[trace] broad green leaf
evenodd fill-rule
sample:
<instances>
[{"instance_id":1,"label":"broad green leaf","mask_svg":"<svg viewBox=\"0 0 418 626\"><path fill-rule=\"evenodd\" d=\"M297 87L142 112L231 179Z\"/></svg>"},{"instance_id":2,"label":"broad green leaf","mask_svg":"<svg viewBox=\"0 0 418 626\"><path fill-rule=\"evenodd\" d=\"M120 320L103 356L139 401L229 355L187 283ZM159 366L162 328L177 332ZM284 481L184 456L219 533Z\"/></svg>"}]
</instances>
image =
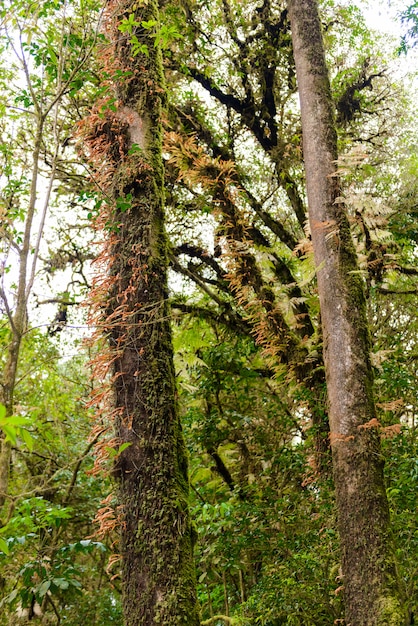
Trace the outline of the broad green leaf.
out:
<instances>
[{"instance_id":1,"label":"broad green leaf","mask_svg":"<svg viewBox=\"0 0 418 626\"><path fill-rule=\"evenodd\" d=\"M26 417L13 415L8 417L0 418L0 425L17 426L22 426L30 424L30 419Z\"/></svg>"},{"instance_id":2,"label":"broad green leaf","mask_svg":"<svg viewBox=\"0 0 418 626\"><path fill-rule=\"evenodd\" d=\"M17 441L17 429L12 426L11 426L4 424L3 426L2 424L2 429L6 436L6 440L9 441L12 445L16 445Z\"/></svg>"},{"instance_id":3,"label":"broad green leaf","mask_svg":"<svg viewBox=\"0 0 418 626\"><path fill-rule=\"evenodd\" d=\"M53 584L60 589L64 589L62 590L68 589L69 585L69 583L66 579L62 578L54 578L52 581Z\"/></svg>"},{"instance_id":4,"label":"broad green leaf","mask_svg":"<svg viewBox=\"0 0 418 626\"><path fill-rule=\"evenodd\" d=\"M21 429L20 435L21 433L22 438L26 445L29 451L33 451L34 445L34 440L31 434L25 429Z\"/></svg>"},{"instance_id":5,"label":"broad green leaf","mask_svg":"<svg viewBox=\"0 0 418 626\"><path fill-rule=\"evenodd\" d=\"M51 585L51 580L46 580L42 582L38 589L37 594L41 598L45 596L49 589Z\"/></svg>"},{"instance_id":6,"label":"broad green leaf","mask_svg":"<svg viewBox=\"0 0 418 626\"><path fill-rule=\"evenodd\" d=\"M10 552L8 544L6 540L1 537L0 538L0 551L7 555L9 555Z\"/></svg>"}]
</instances>

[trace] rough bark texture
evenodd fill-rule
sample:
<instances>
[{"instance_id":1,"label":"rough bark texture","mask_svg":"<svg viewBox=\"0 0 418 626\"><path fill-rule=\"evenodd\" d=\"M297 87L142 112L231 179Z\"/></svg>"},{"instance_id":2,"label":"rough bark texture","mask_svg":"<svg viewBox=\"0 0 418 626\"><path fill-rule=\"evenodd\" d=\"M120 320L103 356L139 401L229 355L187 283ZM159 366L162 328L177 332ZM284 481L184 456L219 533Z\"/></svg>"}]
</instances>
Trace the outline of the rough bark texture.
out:
<instances>
[{"instance_id":1,"label":"rough bark texture","mask_svg":"<svg viewBox=\"0 0 418 626\"><path fill-rule=\"evenodd\" d=\"M132 2L126 1L108 3L108 28L114 52L113 66L116 70L113 81L116 91L116 111L110 128L116 137L112 145L116 166L108 189L114 203L113 215L108 227L110 234L110 269L113 283L106 306L108 333L113 361L113 385L118 442L131 444L119 456L115 469L119 482L119 494L122 507L121 550L123 561L123 603L126 626L185 625L196 626L199 622L193 554L193 531L188 510L188 462L177 408L167 288L167 247L164 224L163 168L161 150L161 113L164 90L161 55L155 37L158 32L158 10L156 1ZM132 17L135 25L127 31L119 27ZM133 49L133 42L145 47Z\"/></svg>"},{"instance_id":2,"label":"rough bark texture","mask_svg":"<svg viewBox=\"0 0 418 626\"><path fill-rule=\"evenodd\" d=\"M314 0L290 0L288 4L302 115L303 144L310 223L317 272L324 341L324 354L328 392L330 429L340 535L347 626L397 626L406 624L406 615L399 586L394 558L391 549L388 506L383 475L383 464L372 389L373 379L369 355L370 345L363 287L344 204L340 200L340 184L336 174L337 142L330 89L317 4Z\"/></svg>"}]
</instances>

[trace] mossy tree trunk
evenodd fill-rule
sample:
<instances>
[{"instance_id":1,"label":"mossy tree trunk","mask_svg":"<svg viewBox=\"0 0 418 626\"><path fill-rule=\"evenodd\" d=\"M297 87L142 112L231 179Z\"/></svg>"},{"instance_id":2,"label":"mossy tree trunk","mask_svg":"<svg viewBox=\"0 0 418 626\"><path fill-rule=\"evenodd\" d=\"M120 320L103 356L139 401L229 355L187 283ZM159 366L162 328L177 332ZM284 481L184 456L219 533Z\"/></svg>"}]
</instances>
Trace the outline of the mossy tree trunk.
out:
<instances>
[{"instance_id":1,"label":"mossy tree trunk","mask_svg":"<svg viewBox=\"0 0 418 626\"><path fill-rule=\"evenodd\" d=\"M112 363L112 385L117 445L130 444L118 456L115 469L119 482L119 496L121 507L121 539L123 604L126 626L184 625L196 626L199 622L193 554L193 531L188 510L188 462L177 408L167 284L167 244L164 227L164 206L161 115L164 102L164 86L161 55L158 44L159 22L157 3L153 0L133 1L108 2L106 23L110 44L103 52L111 85L104 116L97 122L98 144L108 152L103 161L103 181L111 208L104 226L108 233L109 292L104 294L105 320Z\"/></svg>"},{"instance_id":2,"label":"mossy tree trunk","mask_svg":"<svg viewBox=\"0 0 418 626\"><path fill-rule=\"evenodd\" d=\"M336 170L337 144L332 101L317 4L314 0L289 0L288 4L302 115L303 147L310 222L317 274L324 342L324 351L329 407L330 431L342 557L342 565L347 624L351 626L399 626L407 623L390 540L389 513L383 474L383 464L373 396L373 378L369 354L370 344L362 279L359 272L345 207L341 200L340 184Z\"/></svg>"}]
</instances>

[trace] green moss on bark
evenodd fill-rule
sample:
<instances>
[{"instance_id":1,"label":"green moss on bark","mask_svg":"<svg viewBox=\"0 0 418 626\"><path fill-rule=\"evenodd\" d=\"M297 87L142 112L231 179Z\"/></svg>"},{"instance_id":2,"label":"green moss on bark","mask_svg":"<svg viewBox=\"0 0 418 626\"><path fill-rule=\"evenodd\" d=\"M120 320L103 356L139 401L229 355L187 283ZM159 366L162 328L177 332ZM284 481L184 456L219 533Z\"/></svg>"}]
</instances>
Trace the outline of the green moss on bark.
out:
<instances>
[{"instance_id":1,"label":"green moss on bark","mask_svg":"<svg viewBox=\"0 0 418 626\"><path fill-rule=\"evenodd\" d=\"M112 351L113 390L117 435L120 441L132 444L119 455L115 472L119 479L119 499L122 506L121 537L123 606L126 626L176 625L197 626L199 622L193 554L193 534L188 508L188 491L187 458L177 406L168 302L167 275L168 257L164 221L164 202L161 116L164 94L161 54L151 31L140 26L143 22L158 21L158 8L155 0L139 3L126 0L110 10L109 34L115 48L117 75L129 76L128 80L115 81L118 106L115 116L124 126L125 139L119 141L119 152L109 190L115 205L109 230L114 233L109 248L113 281L106 304L108 334ZM121 33L117 25L132 14L137 25L133 33ZM132 54L131 35L147 46L148 54Z\"/></svg>"}]
</instances>

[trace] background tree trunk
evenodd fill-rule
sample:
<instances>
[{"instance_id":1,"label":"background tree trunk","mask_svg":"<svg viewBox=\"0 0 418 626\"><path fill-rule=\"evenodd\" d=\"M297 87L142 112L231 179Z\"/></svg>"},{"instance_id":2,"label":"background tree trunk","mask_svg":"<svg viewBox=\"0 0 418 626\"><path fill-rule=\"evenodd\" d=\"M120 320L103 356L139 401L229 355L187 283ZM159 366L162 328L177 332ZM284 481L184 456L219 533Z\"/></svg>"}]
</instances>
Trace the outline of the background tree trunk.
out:
<instances>
[{"instance_id":1,"label":"background tree trunk","mask_svg":"<svg viewBox=\"0 0 418 626\"><path fill-rule=\"evenodd\" d=\"M103 293L113 372L114 411L118 444L130 444L118 455L115 470L120 482L119 493L122 507L121 550L123 561L123 605L126 626L183 624L193 626L199 624L193 552L193 532L188 510L188 461L177 408L167 287L167 245L164 227L164 197L161 137L161 114L164 91L161 54L158 44L159 22L157 2L144 2L108 3L107 27L111 45L108 66L116 94L98 127L103 146L107 146L106 167L114 167L107 185L110 207L107 224L110 277L110 293Z\"/></svg>"},{"instance_id":2,"label":"background tree trunk","mask_svg":"<svg viewBox=\"0 0 418 626\"><path fill-rule=\"evenodd\" d=\"M14 311L11 310L6 293L1 287L0 298L7 313L10 329L10 342L7 349L7 355L4 370L1 375L0 388L0 402L6 407L6 417L13 416L14 406L14 396L22 339L27 327L27 307L32 284L30 273L31 238L36 210L36 202L39 179L39 160L44 120L44 115L39 104L35 105L36 125L35 143L32 158L31 182L29 200L25 220L23 240L19 253L18 277ZM6 501L9 489L9 475L12 456L11 444L0 430L0 511ZM32 268L36 266L37 252L32 261ZM38 239L42 236L43 227L41 226Z\"/></svg>"},{"instance_id":3,"label":"background tree trunk","mask_svg":"<svg viewBox=\"0 0 418 626\"><path fill-rule=\"evenodd\" d=\"M317 273L324 341L324 354L329 402L330 431L337 502L347 623L351 626L400 625L406 621L390 539L389 512L383 476L383 464L373 396L373 378L369 354L370 344L362 279L359 273L345 208L341 201L340 182L336 171L337 141L333 113L333 105L323 46L317 3L312 0L291 0L288 4L302 115L303 145L310 223Z\"/></svg>"}]
</instances>

